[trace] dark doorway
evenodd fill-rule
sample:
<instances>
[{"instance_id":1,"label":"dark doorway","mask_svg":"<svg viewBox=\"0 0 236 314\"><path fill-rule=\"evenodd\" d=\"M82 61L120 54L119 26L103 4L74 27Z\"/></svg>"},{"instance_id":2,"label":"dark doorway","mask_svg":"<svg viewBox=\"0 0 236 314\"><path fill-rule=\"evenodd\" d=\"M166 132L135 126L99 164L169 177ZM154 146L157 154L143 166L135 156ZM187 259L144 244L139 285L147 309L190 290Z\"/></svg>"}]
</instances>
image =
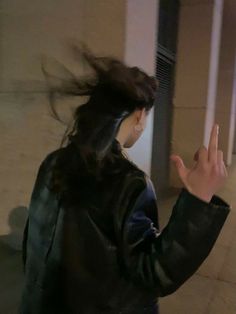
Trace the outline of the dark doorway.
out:
<instances>
[{"instance_id":1,"label":"dark doorway","mask_svg":"<svg viewBox=\"0 0 236 314\"><path fill-rule=\"evenodd\" d=\"M164 194L168 190L169 184L169 165L170 145L172 126L172 102L174 86L175 67L176 59L177 36L178 30L179 2L178 0L161 0L160 3L159 14L158 37L156 69L156 76L159 81L159 87L157 95L156 104L154 110L154 122L152 154L151 177L155 187L159 193Z\"/></svg>"}]
</instances>

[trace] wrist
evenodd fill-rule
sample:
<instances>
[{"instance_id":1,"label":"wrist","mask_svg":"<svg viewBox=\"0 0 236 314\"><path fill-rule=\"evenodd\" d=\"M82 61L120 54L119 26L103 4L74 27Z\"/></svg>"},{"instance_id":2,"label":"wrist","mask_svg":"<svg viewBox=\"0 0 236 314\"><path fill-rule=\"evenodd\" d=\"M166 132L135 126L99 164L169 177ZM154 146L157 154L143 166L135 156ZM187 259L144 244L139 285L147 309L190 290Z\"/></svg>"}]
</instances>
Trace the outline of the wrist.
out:
<instances>
[{"instance_id":1,"label":"wrist","mask_svg":"<svg viewBox=\"0 0 236 314\"><path fill-rule=\"evenodd\" d=\"M195 196L201 200L205 202L210 203L212 198L212 195L207 195L203 193L192 191L194 190L188 189L189 193L193 194Z\"/></svg>"},{"instance_id":2,"label":"wrist","mask_svg":"<svg viewBox=\"0 0 236 314\"><path fill-rule=\"evenodd\" d=\"M212 202L211 201L211 198L213 198L208 196L197 194L198 193L194 194L194 195L203 201L207 202L208 203Z\"/></svg>"}]
</instances>

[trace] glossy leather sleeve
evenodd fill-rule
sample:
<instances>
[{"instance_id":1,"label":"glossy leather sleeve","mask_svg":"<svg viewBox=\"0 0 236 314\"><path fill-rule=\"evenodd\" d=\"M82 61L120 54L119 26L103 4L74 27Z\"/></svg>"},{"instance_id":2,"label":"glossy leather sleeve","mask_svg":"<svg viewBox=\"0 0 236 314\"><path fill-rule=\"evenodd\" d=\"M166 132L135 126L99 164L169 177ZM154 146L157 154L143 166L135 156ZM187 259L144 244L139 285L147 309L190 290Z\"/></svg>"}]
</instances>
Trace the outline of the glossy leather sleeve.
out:
<instances>
[{"instance_id":1,"label":"glossy leather sleeve","mask_svg":"<svg viewBox=\"0 0 236 314\"><path fill-rule=\"evenodd\" d=\"M40 184L41 186L43 182L43 178L46 164L51 157L51 154L48 154L44 160L41 163L37 172L36 178L31 195L28 210L28 216L25 223L23 231L22 248L22 253L23 271L25 272L26 263L27 259L27 245L28 237L29 223L30 225L29 218L29 212L32 204L37 197L37 194L39 190Z\"/></svg>"},{"instance_id":2,"label":"glossy leather sleeve","mask_svg":"<svg viewBox=\"0 0 236 314\"><path fill-rule=\"evenodd\" d=\"M146 183L137 195L133 199L129 206L128 213L124 218L122 228L120 228L121 235L120 239L121 257L124 272L134 283L155 291L157 296L165 296L174 292L196 271L211 251L228 215L230 210L230 206L218 196L214 195L210 203L205 202L187 191L185 188L182 189L174 206L169 221L164 229L160 233L157 223L152 219L157 211L157 207L156 196L153 185L149 177L146 177Z\"/></svg>"}]
</instances>

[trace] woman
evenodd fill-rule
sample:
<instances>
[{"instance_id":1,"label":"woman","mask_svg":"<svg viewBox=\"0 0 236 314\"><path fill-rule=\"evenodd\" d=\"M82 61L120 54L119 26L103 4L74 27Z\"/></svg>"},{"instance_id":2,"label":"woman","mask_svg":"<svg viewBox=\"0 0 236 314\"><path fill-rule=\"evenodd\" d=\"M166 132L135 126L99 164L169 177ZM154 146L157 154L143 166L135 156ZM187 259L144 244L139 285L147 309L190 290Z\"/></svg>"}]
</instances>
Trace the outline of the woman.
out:
<instances>
[{"instance_id":1,"label":"woman","mask_svg":"<svg viewBox=\"0 0 236 314\"><path fill-rule=\"evenodd\" d=\"M50 96L61 95L88 96L87 102L76 109L73 128L68 135L67 145L49 154L41 164L33 191L29 209L29 215L25 229L23 247L23 257L25 269L25 284L20 309L20 314L52 314L57 313L70 314L154 314L158 313L158 297L163 297L176 291L199 267L210 252L222 228L230 210L230 205L214 194L224 185L227 174L222 153L218 148L218 125L213 126L208 149L202 146L194 156L195 163L191 169L187 169L179 156L172 155L171 158L184 185L173 208L172 214L166 227L160 232L158 221L158 213L156 195L150 178L124 154L123 149L133 146L145 129L147 116L153 106L157 87L156 80L136 67L130 67L113 58L99 58L86 51L82 51L82 55L95 73L91 78L81 79L73 76L58 87L51 87ZM44 66L44 73L49 77Z\"/></svg>"}]
</instances>

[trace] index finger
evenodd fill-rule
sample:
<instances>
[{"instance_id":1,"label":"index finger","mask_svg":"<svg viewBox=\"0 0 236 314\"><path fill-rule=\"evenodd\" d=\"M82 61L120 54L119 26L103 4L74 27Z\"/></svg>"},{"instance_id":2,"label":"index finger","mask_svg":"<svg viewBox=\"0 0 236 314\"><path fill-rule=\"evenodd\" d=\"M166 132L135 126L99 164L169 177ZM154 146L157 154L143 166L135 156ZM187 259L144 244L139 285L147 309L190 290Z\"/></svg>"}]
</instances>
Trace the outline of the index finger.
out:
<instances>
[{"instance_id":1,"label":"index finger","mask_svg":"<svg viewBox=\"0 0 236 314\"><path fill-rule=\"evenodd\" d=\"M212 162L217 162L217 158L218 144L218 140L219 126L218 124L214 124L213 128L212 126L211 134L209 142L208 151L208 160Z\"/></svg>"}]
</instances>

